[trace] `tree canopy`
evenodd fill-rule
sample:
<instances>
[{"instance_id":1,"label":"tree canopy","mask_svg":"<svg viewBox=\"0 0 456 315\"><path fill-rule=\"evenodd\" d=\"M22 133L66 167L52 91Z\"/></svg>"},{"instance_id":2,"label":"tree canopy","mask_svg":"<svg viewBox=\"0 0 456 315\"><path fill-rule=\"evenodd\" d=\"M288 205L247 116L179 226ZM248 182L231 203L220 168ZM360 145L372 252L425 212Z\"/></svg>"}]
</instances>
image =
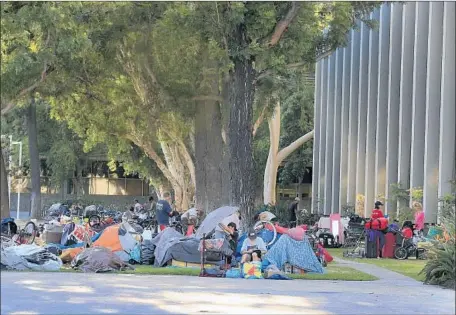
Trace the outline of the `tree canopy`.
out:
<instances>
[{"instance_id":1,"label":"tree canopy","mask_svg":"<svg viewBox=\"0 0 456 315\"><path fill-rule=\"evenodd\" d=\"M360 19L369 22L369 13L380 4L369 2L117 2L110 3L82 2L2 2L1 81L2 116L11 112L12 108L25 104L31 92L51 105L50 118L65 123L82 141L85 153L101 143L108 147L112 160L122 158L128 170L137 169L152 174L155 185L172 186L180 208L186 208L196 191L200 206L213 209L219 202L240 205L245 217L251 217L254 196L255 174L253 151L254 116L272 117L275 106L270 100L279 97L282 104L283 132L280 141L282 147L311 129L312 94L302 86L303 69L309 69L316 59L345 44L347 33ZM299 152L286 160L283 177L300 176L309 162L309 146L305 145ZM59 150L70 150L69 145L60 143ZM215 203L207 203L211 199L218 199Z\"/></svg>"}]
</instances>

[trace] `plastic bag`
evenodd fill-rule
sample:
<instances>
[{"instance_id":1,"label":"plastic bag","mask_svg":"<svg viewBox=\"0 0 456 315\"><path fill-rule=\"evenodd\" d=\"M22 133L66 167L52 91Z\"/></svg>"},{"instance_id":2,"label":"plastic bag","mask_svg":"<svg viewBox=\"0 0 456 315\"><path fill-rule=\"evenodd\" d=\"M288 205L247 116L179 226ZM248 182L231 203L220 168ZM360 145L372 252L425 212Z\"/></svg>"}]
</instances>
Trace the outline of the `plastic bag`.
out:
<instances>
[{"instance_id":1,"label":"plastic bag","mask_svg":"<svg viewBox=\"0 0 456 315\"><path fill-rule=\"evenodd\" d=\"M242 274L240 269L234 269L234 268L226 271L226 273L225 277L228 278L242 278Z\"/></svg>"},{"instance_id":2,"label":"plastic bag","mask_svg":"<svg viewBox=\"0 0 456 315\"><path fill-rule=\"evenodd\" d=\"M249 263L244 263L242 267L242 269L243 277L246 279L262 279L263 277L261 271L261 262L253 262Z\"/></svg>"}]
</instances>

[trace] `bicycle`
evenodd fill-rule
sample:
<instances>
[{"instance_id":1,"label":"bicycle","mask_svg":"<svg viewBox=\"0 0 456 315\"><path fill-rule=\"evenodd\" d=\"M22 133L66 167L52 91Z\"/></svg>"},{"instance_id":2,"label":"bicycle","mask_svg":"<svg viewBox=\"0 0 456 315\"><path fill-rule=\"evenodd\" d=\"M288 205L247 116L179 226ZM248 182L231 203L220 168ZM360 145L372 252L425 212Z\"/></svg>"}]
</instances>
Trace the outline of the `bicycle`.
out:
<instances>
[{"instance_id":1,"label":"bicycle","mask_svg":"<svg viewBox=\"0 0 456 315\"><path fill-rule=\"evenodd\" d=\"M15 223L13 218L7 218L2 220L1 227L1 232L2 242L8 240L14 242L15 245L29 244L33 244L38 231L38 230L34 222L27 222L24 228L20 229L18 234L17 227Z\"/></svg>"},{"instance_id":2,"label":"bicycle","mask_svg":"<svg viewBox=\"0 0 456 315\"><path fill-rule=\"evenodd\" d=\"M123 215L119 212L116 212L108 210L102 210L96 214L92 214L88 219L88 223L91 228L95 231L100 231L104 229L106 227L117 223L121 221L121 216Z\"/></svg>"},{"instance_id":3,"label":"bicycle","mask_svg":"<svg viewBox=\"0 0 456 315\"><path fill-rule=\"evenodd\" d=\"M275 241L277 237L277 231L275 226L271 221L265 220L260 220L256 222L253 228L256 231L258 231L266 228L266 225L270 225L272 227L273 237L271 241L266 244L266 246L270 246L270 245L274 244Z\"/></svg>"}]
</instances>

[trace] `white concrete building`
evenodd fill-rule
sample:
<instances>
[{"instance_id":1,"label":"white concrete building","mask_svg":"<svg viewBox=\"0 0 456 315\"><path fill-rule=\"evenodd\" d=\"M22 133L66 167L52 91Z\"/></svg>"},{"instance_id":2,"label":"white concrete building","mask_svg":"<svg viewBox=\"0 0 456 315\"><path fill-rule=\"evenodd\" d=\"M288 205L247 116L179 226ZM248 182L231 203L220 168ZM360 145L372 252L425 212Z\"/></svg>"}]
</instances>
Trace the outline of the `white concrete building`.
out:
<instances>
[{"instance_id":1,"label":"white concrete building","mask_svg":"<svg viewBox=\"0 0 456 315\"><path fill-rule=\"evenodd\" d=\"M364 24L349 34L349 44L316 64L315 131L313 160L312 211L327 214L338 213L344 205L355 204L358 193L365 196L365 215L369 216L378 195L389 197L391 184L400 183L402 187L423 187L423 204L427 222L436 222L439 197L451 192L451 180L455 180L455 126L456 122L455 83L455 2L420 2L385 4L371 15L380 22L378 29L370 29ZM385 206L386 213L394 215L398 205L388 201Z\"/></svg>"}]
</instances>

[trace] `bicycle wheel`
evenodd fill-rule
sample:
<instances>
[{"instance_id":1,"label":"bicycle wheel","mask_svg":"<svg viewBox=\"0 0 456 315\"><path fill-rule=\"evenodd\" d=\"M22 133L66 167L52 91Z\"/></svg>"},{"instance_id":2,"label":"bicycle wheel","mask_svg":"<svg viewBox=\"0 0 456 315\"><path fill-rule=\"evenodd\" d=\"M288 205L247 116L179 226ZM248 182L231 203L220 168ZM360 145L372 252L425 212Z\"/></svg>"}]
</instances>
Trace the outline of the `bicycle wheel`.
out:
<instances>
[{"instance_id":1,"label":"bicycle wheel","mask_svg":"<svg viewBox=\"0 0 456 315\"><path fill-rule=\"evenodd\" d=\"M269 221L258 221L254 226L254 230L256 230L262 226L262 228L265 228L265 225L268 224L272 226L273 232L273 236L272 240L268 243L265 245L268 246L274 243L277 237L277 231L275 226Z\"/></svg>"},{"instance_id":2,"label":"bicycle wheel","mask_svg":"<svg viewBox=\"0 0 456 315\"><path fill-rule=\"evenodd\" d=\"M34 222L28 222L25 226L20 232L19 239L18 239L20 244L33 244L37 233L37 228Z\"/></svg>"},{"instance_id":3,"label":"bicycle wheel","mask_svg":"<svg viewBox=\"0 0 456 315\"><path fill-rule=\"evenodd\" d=\"M399 260L403 260L407 259L408 255L408 253L407 249L403 247L400 247L396 249L394 253L395 258Z\"/></svg>"}]
</instances>

